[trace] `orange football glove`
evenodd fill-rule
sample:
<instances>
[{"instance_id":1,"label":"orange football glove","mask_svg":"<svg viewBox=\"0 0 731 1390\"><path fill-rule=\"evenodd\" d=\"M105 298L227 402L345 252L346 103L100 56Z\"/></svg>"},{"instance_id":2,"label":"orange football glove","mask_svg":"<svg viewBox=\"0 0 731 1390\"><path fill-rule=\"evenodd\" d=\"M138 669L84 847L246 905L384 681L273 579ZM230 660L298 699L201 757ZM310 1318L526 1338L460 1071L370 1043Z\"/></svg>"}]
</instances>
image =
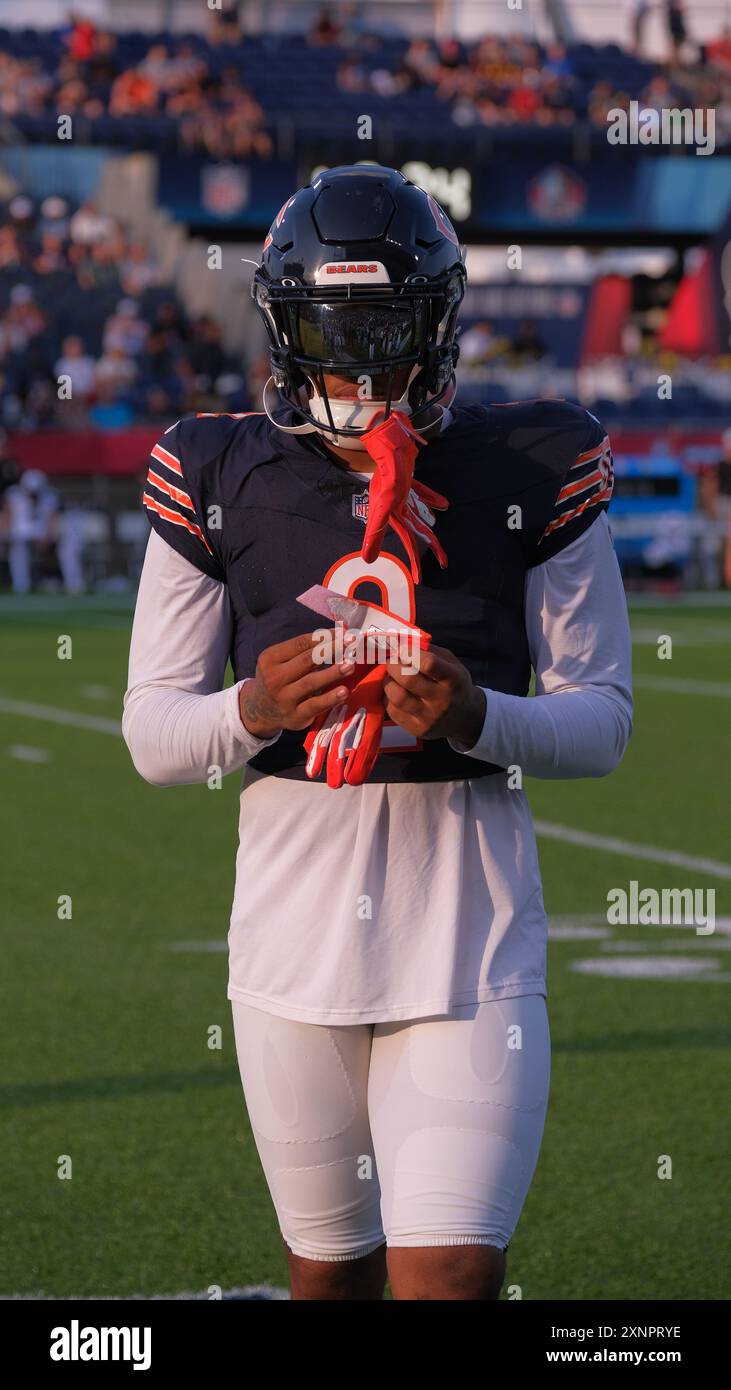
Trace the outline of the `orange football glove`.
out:
<instances>
[{"instance_id":1,"label":"orange football glove","mask_svg":"<svg viewBox=\"0 0 731 1390\"><path fill-rule=\"evenodd\" d=\"M387 669L385 662L358 662L353 671L341 681L349 691L346 699L321 715L314 721L305 738L306 774L311 780L319 776L325 763L327 786L339 789L344 783L352 786L361 785L370 774L380 751L382 730L386 713L384 691ZM431 640L430 634L415 625L402 623L400 629L389 628L389 614L377 605L368 605L367 626L363 631L366 638L378 634L400 638L407 632L419 651L428 650Z\"/></svg>"},{"instance_id":2,"label":"orange football glove","mask_svg":"<svg viewBox=\"0 0 731 1390\"><path fill-rule=\"evenodd\" d=\"M378 755L385 713L384 692L386 666L361 663L343 682L350 689L347 699L316 720L307 735L304 746L307 753L306 772L309 778L318 777L327 759L326 781L330 788L340 788L343 784L360 785L368 778Z\"/></svg>"},{"instance_id":3,"label":"orange football glove","mask_svg":"<svg viewBox=\"0 0 731 1390\"><path fill-rule=\"evenodd\" d=\"M367 451L377 465L369 486L368 518L361 555L369 563L381 553L387 527L392 526L408 554L413 581L419 583L421 575L420 560L415 541L420 538L433 551L441 567L446 568L448 558L432 530L435 520L431 510L445 510L448 506L447 499L425 485L414 481L413 472L419 443L428 443L412 426L408 417L398 410L362 436Z\"/></svg>"}]
</instances>

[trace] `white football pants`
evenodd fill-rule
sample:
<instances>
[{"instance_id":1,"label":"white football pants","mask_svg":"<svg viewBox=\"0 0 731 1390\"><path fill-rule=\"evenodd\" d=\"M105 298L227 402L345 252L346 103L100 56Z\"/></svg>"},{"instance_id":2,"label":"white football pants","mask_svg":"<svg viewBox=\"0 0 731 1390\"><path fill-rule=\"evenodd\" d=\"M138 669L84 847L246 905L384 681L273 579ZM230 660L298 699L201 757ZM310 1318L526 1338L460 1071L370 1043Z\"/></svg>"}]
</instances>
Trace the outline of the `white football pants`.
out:
<instances>
[{"instance_id":1,"label":"white football pants","mask_svg":"<svg viewBox=\"0 0 731 1390\"><path fill-rule=\"evenodd\" d=\"M310 1259L338 1261L359 1258L386 1242L390 1246L485 1244L506 1248L513 1234L535 1170L542 1137L549 1088L550 1042L545 1000L540 994L465 1006L449 1017L334 1027L285 1019L237 1002L232 1003L237 1052L249 1118L284 1240L292 1252Z\"/></svg>"}]
</instances>

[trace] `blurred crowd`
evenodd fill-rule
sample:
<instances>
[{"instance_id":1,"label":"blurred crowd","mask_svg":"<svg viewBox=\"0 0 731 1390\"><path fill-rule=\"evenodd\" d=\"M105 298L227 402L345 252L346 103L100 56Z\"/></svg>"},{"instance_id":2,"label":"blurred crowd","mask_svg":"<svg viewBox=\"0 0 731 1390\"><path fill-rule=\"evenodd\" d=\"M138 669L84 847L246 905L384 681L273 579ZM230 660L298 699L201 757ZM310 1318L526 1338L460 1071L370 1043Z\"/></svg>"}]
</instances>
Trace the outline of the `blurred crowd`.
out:
<instances>
[{"instance_id":1,"label":"blurred crowd","mask_svg":"<svg viewBox=\"0 0 731 1390\"><path fill-rule=\"evenodd\" d=\"M609 110L629 108L630 100L638 100L644 109L696 106L715 108L718 137L731 134L731 29L700 54L691 50L667 74L626 55L613 63L611 75L603 74L601 57L582 45L575 51L558 42L544 46L517 36L503 38L488 36L466 45L454 38L413 40L401 59L393 67L367 65L358 55L346 54L337 72L337 82L342 91L392 96L420 89L432 88L438 100L449 106L452 123L464 128L476 125L491 127L527 125L572 127L578 118L605 129Z\"/></svg>"},{"instance_id":2,"label":"blurred crowd","mask_svg":"<svg viewBox=\"0 0 731 1390\"><path fill-rule=\"evenodd\" d=\"M168 37L141 44L97 26L89 18L74 18L60 34L39 39L39 52L27 47L0 52L0 114L21 120L65 114L98 123L110 139L109 122L122 134L129 119L167 129L167 137L184 150L205 152L214 159L272 157L274 121L288 106L283 98L297 91L300 122L318 113L310 98L324 51L331 48L335 65L322 66L320 81L347 97L358 94L390 99L418 91L433 97L432 117L442 119L445 106L456 127L571 127L578 119L605 129L607 112L637 99L646 108L697 106L715 109L718 140L731 136L731 27L703 46L692 42L692 26L681 0L631 0L636 52L613 45L601 50L586 44L537 43L518 36L484 36L469 44L452 37L406 39L373 31L355 3L322 9L303 38L289 39L288 56L272 81L266 55L239 27L236 6L210 12L210 31L203 37ZM642 58L642 31L649 13L662 6L667 15L671 61L662 68Z\"/></svg>"},{"instance_id":3,"label":"blurred crowd","mask_svg":"<svg viewBox=\"0 0 731 1390\"><path fill-rule=\"evenodd\" d=\"M38 205L23 195L10 201L0 219L0 422L7 428L33 429L39 426L121 428L139 419L166 420L191 411L215 408L242 409L247 401L240 363L224 350L220 326L208 315L190 318L169 286L164 285L156 261L143 244L130 239L122 225L87 201L74 210L66 199L51 195Z\"/></svg>"},{"instance_id":4,"label":"blurred crowd","mask_svg":"<svg viewBox=\"0 0 731 1390\"><path fill-rule=\"evenodd\" d=\"M633 51L485 36L468 44L451 37L406 39L385 22L377 34L364 6L349 2L321 9L303 37L272 40L271 57L241 30L235 0L210 11L207 37L113 34L84 17L72 17L63 32L4 36L0 50L0 119L40 121L35 139L59 113L99 123L92 138L138 145L141 119L148 121L152 145L171 146L220 160L274 157L273 119L280 109L316 119L325 95L330 121L338 89L348 110L362 110L361 96L394 99L412 94L422 127L491 128L571 128L579 119L605 129L608 110L639 100L645 108L696 105L715 108L718 140L731 136L731 28L701 47L693 39L692 11L679 0L625 0L632 16ZM19 193L0 206L0 562L18 594L50 580L75 593L114 570L113 547L128 578L138 565L146 533L145 517L121 504L112 518L85 497L75 503L34 468L23 473L5 446L4 431L119 429L141 421L167 423L193 411L258 409L270 366L257 338L245 364L225 349L221 327L209 314L189 315L148 247L91 201L78 205L56 194L38 201ZM661 349L664 309L628 318L620 355L593 360L580 367L557 366L549 324L526 318L507 329L484 318L463 319L459 376L461 399L500 400L556 395L581 400L611 425L618 415L626 424L726 418L731 417L731 363L728 358L687 360ZM731 518L731 432L726 431L720 458L698 476L697 502L715 549L709 563L731 588L731 546L719 551L717 539ZM644 58L645 25L652 10L665 14L671 62L662 68ZM659 374L673 378L673 400L658 399Z\"/></svg>"},{"instance_id":5,"label":"blurred crowd","mask_svg":"<svg viewBox=\"0 0 731 1390\"><path fill-rule=\"evenodd\" d=\"M102 117L123 118L151 116L165 117L175 122L183 149L202 149L214 158L259 156L265 158L272 154L272 141L265 128L265 113L243 82L237 65L210 61L217 43L241 41L238 26L223 21L220 13L212 12L213 26L208 41L214 47L182 39L151 43L141 61L131 64L120 54L120 36L97 26L88 18L75 18L61 35L62 47L36 55L0 51L0 116L32 118L52 114L86 117L90 122Z\"/></svg>"},{"instance_id":6,"label":"blurred crowd","mask_svg":"<svg viewBox=\"0 0 731 1390\"><path fill-rule=\"evenodd\" d=\"M646 423L683 417L696 420L731 418L731 354L690 358L662 347L657 333L644 333L634 322L626 324L623 353L591 358L570 367L558 366L549 340L534 320L525 319L510 333L502 332L485 319L468 322L460 336L459 378L463 391L475 399L509 400L515 397L574 396L604 419L643 419ZM671 381L672 395L658 393L658 382Z\"/></svg>"}]
</instances>

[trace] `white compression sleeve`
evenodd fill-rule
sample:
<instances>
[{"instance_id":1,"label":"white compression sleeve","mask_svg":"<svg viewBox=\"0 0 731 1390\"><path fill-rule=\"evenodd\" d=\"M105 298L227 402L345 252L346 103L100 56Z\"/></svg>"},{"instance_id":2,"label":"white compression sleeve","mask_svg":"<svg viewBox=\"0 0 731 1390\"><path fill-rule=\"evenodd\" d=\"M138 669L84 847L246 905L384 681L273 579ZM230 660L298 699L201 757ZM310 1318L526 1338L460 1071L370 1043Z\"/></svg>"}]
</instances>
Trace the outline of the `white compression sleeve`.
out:
<instances>
[{"instance_id":1,"label":"white compression sleeve","mask_svg":"<svg viewBox=\"0 0 731 1390\"><path fill-rule=\"evenodd\" d=\"M509 695L486 688L486 717L479 740L469 750L453 742L455 749L503 767L519 766L525 775L547 778L570 778L607 775L619 763L630 735L632 719L631 641L624 590L605 513L601 515L575 542L527 574L524 596L525 619L532 664L537 676L535 698Z\"/></svg>"},{"instance_id":2,"label":"white compression sleeve","mask_svg":"<svg viewBox=\"0 0 731 1390\"><path fill-rule=\"evenodd\" d=\"M261 740L250 734L241 721L238 697L242 682L222 690L232 633L230 603L226 585L203 574L153 531L150 535L137 598L130 651L128 685L124 700L123 734L138 773L157 787L206 781L213 767L225 774L238 769L274 740Z\"/></svg>"}]
</instances>

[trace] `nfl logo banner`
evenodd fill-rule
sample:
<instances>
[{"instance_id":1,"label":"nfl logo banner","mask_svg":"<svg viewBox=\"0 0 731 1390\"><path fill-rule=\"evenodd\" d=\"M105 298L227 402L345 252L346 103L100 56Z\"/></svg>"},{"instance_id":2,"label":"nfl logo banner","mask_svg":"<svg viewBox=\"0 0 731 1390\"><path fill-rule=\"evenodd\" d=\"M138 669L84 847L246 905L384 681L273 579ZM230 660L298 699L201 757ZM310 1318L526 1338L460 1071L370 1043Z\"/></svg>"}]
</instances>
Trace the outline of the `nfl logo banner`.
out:
<instances>
[{"instance_id":1,"label":"nfl logo banner","mask_svg":"<svg viewBox=\"0 0 731 1390\"><path fill-rule=\"evenodd\" d=\"M367 523L368 511L368 499L369 495L366 491L365 493L355 495L352 499L352 513L355 518Z\"/></svg>"},{"instance_id":2,"label":"nfl logo banner","mask_svg":"<svg viewBox=\"0 0 731 1390\"><path fill-rule=\"evenodd\" d=\"M233 217L248 205L250 194L250 175L248 169L230 164L204 166L201 172L201 201L206 210L220 217Z\"/></svg>"}]
</instances>

